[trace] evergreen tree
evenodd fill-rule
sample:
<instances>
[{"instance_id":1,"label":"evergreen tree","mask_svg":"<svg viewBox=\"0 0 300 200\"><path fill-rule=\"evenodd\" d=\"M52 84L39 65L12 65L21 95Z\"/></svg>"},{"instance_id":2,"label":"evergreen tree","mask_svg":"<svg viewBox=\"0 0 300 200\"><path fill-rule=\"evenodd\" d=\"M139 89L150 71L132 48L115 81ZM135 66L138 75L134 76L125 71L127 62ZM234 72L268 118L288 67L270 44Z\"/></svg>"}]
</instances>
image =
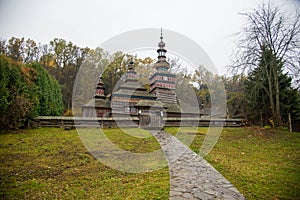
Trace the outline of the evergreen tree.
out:
<instances>
[{"instance_id":1,"label":"evergreen tree","mask_svg":"<svg viewBox=\"0 0 300 200\"><path fill-rule=\"evenodd\" d=\"M251 72L245 82L245 90L246 98L249 104L248 111L248 116L251 121L256 123L260 120L261 125L268 124L272 125L276 125L274 119L275 121L277 116L283 123L287 123L287 114L290 113L295 117L297 117L299 110L300 103L298 94L296 90L291 87L292 78L287 75L287 73L283 73L283 65L274 55L268 47L263 47L261 54L260 63L258 67ZM279 113L277 113L277 107L279 107ZM278 90L278 94L274 91Z\"/></svg>"},{"instance_id":2,"label":"evergreen tree","mask_svg":"<svg viewBox=\"0 0 300 200\"><path fill-rule=\"evenodd\" d=\"M273 6L270 1L269 3L264 3L256 9L242 14L247 20L241 32L238 47L234 54L236 58L232 68L233 72L239 72L249 74L255 71L259 72L261 78L269 82L263 86L267 88L262 88L267 95L268 101L268 106L272 109L268 111L271 113L274 126L280 126L284 120L282 116L280 97L280 80L279 76L282 70L289 73L289 75L293 77L295 82L297 82L299 78L299 64L300 50L299 46L300 42L300 17L299 13L293 16L284 14L280 8ZM256 84L260 84L263 82L261 81Z\"/></svg>"},{"instance_id":3,"label":"evergreen tree","mask_svg":"<svg viewBox=\"0 0 300 200\"><path fill-rule=\"evenodd\" d=\"M58 83L55 78L48 73L39 63L33 63L26 66L29 68L34 69L35 73L34 81L35 85L35 98L37 99L35 103L34 113L33 114L34 116L38 115L43 116L54 116L61 115L63 111L62 95L60 87Z\"/></svg>"},{"instance_id":4,"label":"evergreen tree","mask_svg":"<svg viewBox=\"0 0 300 200\"><path fill-rule=\"evenodd\" d=\"M1 82L0 91L0 129L15 129L25 127L26 123L29 119L39 115L60 115L63 109L62 96L59 85L55 79L47 73L47 72L40 64L34 63L26 65L19 62L13 61L2 54L0 57L0 84Z\"/></svg>"}]
</instances>

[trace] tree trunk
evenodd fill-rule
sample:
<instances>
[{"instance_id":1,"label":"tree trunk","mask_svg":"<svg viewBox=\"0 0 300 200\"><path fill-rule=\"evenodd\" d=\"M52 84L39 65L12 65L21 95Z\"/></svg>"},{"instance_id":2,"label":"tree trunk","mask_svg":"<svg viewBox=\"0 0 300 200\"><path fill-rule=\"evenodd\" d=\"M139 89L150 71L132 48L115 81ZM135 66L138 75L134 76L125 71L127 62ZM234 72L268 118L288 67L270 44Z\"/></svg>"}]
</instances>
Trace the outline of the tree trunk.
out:
<instances>
[{"instance_id":1,"label":"tree trunk","mask_svg":"<svg viewBox=\"0 0 300 200\"><path fill-rule=\"evenodd\" d=\"M292 132L293 131L292 124L291 114L289 112L288 114L289 127L289 131Z\"/></svg>"},{"instance_id":2,"label":"tree trunk","mask_svg":"<svg viewBox=\"0 0 300 200\"><path fill-rule=\"evenodd\" d=\"M280 105L280 98L279 85L278 76L277 74L278 73L274 74L275 90L275 104L276 108L275 112L276 110L275 117L275 126L280 126L281 124L281 120Z\"/></svg>"},{"instance_id":3,"label":"tree trunk","mask_svg":"<svg viewBox=\"0 0 300 200\"><path fill-rule=\"evenodd\" d=\"M278 63L277 63L276 59L273 58L271 61L271 70L273 73L273 78L274 84L273 82L275 93L275 115L273 115L274 117L274 126L277 127L281 125L281 121L280 104L280 93L279 84L278 75L280 70L279 69Z\"/></svg>"},{"instance_id":4,"label":"tree trunk","mask_svg":"<svg viewBox=\"0 0 300 200\"><path fill-rule=\"evenodd\" d=\"M268 82L268 94L270 102L271 109L272 113L272 116L275 117L276 115L274 100L273 96L274 98L273 91L274 93L272 86L273 85L272 82L272 76L271 72L272 73L270 69L269 71L267 66L264 66L265 72L267 76Z\"/></svg>"},{"instance_id":5,"label":"tree trunk","mask_svg":"<svg viewBox=\"0 0 300 200\"><path fill-rule=\"evenodd\" d=\"M260 124L262 128L264 126L263 119L263 115L261 111L260 114Z\"/></svg>"}]
</instances>

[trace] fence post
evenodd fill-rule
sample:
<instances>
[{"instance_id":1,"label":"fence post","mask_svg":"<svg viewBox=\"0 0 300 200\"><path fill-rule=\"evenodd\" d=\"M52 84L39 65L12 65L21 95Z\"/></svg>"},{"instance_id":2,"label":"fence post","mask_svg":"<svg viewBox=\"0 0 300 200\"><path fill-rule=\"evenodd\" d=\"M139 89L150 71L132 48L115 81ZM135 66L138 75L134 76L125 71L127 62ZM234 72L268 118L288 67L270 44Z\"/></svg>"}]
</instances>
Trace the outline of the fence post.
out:
<instances>
[{"instance_id":1,"label":"fence post","mask_svg":"<svg viewBox=\"0 0 300 200\"><path fill-rule=\"evenodd\" d=\"M289 127L289 131L292 132L293 131L292 128L292 124L291 115L289 112L288 115Z\"/></svg>"}]
</instances>

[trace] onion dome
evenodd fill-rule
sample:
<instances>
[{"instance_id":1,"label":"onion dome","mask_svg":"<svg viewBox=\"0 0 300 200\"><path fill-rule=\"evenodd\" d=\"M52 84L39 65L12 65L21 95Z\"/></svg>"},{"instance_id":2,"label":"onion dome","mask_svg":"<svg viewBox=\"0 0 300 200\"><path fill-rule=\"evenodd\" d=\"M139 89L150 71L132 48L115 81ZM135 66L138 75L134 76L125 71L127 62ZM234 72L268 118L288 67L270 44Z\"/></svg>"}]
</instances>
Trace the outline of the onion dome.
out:
<instances>
[{"instance_id":1,"label":"onion dome","mask_svg":"<svg viewBox=\"0 0 300 200\"><path fill-rule=\"evenodd\" d=\"M131 80L138 81L134 79L136 79L136 74L134 64L133 58L131 57L130 61L127 68L128 69L127 74L127 81L130 80Z\"/></svg>"},{"instance_id":2,"label":"onion dome","mask_svg":"<svg viewBox=\"0 0 300 200\"><path fill-rule=\"evenodd\" d=\"M129 71L133 70L134 72L134 62L132 58L131 59L129 63L128 68Z\"/></svg>"},{"instance_id":3,"label":"onion dome","mask_svg":"<svg viewBox=\"0 0 300 200\"><path fill-rule=\"evenodd\" d=\"M158 44L159 48L161 48L161 49L165 47L165 43L163 41L162 31L161 34L160 40L161 38L161 40Z\"/></svg>"},{"instance_id":4,"label":"onion dome","mask_svg":"<svg viewBox=\"0 0 300 200\"><path fill-rule=\"evenodd\" d=\"M169 63L166 60L166 54L167 50L165 48L164 50L165 44L163 41L162 29L161 28L161 33L160 40L162 40L158 43L158 47L159 47L157 50L158 56L158 60L155 64L155 68L158 70L168 70L170 67Z\"/></svg>"}]
</instances>

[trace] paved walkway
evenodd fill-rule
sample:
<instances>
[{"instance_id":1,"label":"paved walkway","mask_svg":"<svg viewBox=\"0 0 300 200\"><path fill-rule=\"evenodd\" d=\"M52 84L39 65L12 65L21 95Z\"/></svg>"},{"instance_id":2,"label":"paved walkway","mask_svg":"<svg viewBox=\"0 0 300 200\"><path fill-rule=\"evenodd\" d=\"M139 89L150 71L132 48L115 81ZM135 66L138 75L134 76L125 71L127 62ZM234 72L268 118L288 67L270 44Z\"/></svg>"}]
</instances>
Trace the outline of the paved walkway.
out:
<instances>
[{"instance_id":1,"label":"paved walkway","mask_svg":"<svg viewBox=\"0 0 300 200\"><path fill-rule=\"evenodd\" d=\"M185 199L201 199L205 200L216 199L245 199L243 195L227 180L215 169L206 161L202 157L195 153L173 136L163 131L156 133L152 133L157 140L160 144L163 150L168 161L169 166L170 180L170 200Z\"/></svg>"}]
</instances>

